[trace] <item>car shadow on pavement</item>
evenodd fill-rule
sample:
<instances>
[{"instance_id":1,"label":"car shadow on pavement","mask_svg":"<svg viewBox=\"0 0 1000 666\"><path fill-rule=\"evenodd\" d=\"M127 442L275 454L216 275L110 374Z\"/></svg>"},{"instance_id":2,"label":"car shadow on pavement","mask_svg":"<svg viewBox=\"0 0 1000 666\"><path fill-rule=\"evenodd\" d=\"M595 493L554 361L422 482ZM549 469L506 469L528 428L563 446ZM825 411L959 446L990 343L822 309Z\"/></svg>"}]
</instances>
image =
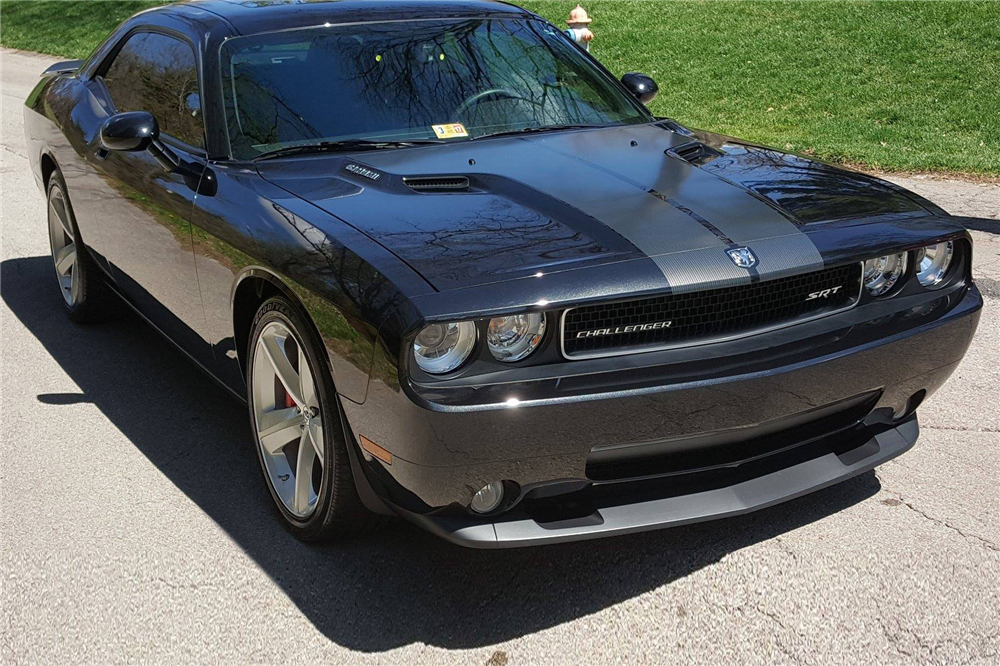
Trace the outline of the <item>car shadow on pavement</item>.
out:
<instances>
[{"instance_id":1,"label":"car shadow on pavement","mask_svg":"<svg viewBox=\"0 0 1000 666\"><path fill-rule=\"evenodd\" d=\"M960 223L968 229L993 234L1000 234L1000 220L985 218L963 217L953 217L954 220Z\"/></svg>"},{"instance_id":2,"label":"car shadow on pavement","mask_svg":"<svg viewBox=\"0 0 1000 666\"><path fill-rule=\"evenodd\" d=\"M856 504L877 493L880 485L872 472L806 497L746 516L656 532L579 543L506 551L477 551L456 547L398 521L375 536L327 546L307 546L293 539L277 522L257 466L245 406L233 399L137 317L128 315L111 324L81 327L66 319L51 280L51 258L41 256L6 260L0 266L3 300L81 389L81 394L42 394L38 401L55 406L91 401L154 465L218 524L276 582L305 615L328 639L351 649L374 652L420 642L445 648L471 648L494 644L568 622L680 579L745 547L775 537Z\"/></svg>"}]
</instances>

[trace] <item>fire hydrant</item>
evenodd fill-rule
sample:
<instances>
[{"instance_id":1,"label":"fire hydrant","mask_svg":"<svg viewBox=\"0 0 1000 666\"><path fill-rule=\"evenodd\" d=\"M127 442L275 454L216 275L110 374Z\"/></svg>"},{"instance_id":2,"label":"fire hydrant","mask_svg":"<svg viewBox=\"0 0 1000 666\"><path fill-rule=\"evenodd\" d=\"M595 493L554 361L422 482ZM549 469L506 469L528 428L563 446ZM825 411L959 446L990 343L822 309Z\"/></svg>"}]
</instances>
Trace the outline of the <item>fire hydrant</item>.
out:
<instances>
[{"instance_id":1,"label":"fire hydrant","mask_svg":"<svg viewBox=\"0 0 1000 666\"><path fill-rule=\"evenodd\" d=\"M583 7L578 4L570 13L567 23L569 27L565 32L572 39L586 50L589 51L589 45L594 36L588 26L592 21Z\"/></svg>"}]
</instances>

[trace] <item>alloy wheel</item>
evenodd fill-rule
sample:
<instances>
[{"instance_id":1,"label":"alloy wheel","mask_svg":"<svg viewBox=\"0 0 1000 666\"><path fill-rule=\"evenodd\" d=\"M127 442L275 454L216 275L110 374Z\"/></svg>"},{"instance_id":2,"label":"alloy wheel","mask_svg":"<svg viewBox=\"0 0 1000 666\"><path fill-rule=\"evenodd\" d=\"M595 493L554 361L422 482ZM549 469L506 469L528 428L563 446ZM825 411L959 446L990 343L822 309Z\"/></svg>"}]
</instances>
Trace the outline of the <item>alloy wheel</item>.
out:
<instances>
[{"instance_id":1,"label":"alloy wheel","mask_svg":"<svg viewBox=\"0 0 1000 666\"><path fill-rule=\"evenodd\" d=\"M315 510L325 471L323 463L324 453L323 425L317 389L302 345L287 325L273 320L265 326L258 337L254 354L252 391L254 422L263 462L272 488L286 510L298 519L305 519Z\"/></svg>"},{"instance_id":2,"label":"alloy wheel","mask_svg":"<svg viewBox=\"0 0 1000 666\"><path fill-rule=\"evenodd\" d=\"M79 259L72 226L64 195L61 189L55 187L49 196L48 215L48 222L50 242L53 261L61 293L67 305L72 308L77 303L79 295Z\"/></svg>"}]
</instances>

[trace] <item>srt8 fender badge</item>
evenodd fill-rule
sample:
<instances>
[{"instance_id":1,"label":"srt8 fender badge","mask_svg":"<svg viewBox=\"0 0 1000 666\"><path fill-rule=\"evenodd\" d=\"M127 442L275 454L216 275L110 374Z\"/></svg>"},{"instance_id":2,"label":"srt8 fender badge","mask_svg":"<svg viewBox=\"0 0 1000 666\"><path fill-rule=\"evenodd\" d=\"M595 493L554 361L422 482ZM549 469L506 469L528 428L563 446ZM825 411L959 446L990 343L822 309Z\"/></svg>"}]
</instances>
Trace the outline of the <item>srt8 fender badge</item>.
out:
<instances>
[{"instance_id":1,"label":"srt8 fender badge","mask_svg":"<svg viewBox=\"0 0 1000 666\"><path fill-rule=\"evenodd\" d=\"M372 180L378 180L382 174L377 171L353 163L349 163L343 167L345 170Z\"/></svg>"},{"instance_id":2,"label":"srt8 fender badge","mask_svg":"<svg viewBox=\"0 0 1000 666\"><path fill-rule=\"evenodd\" d=\"M838 286L814 292L808 294L805 300L812 300L820 298L827 298L832 295L837 293L842 287L842 285L838 285Z\"/></svg>"},{"instance_id":3,"label":"srt8 fender badge","mask_svg":"<svg viewBox=\"0 0 1000 666\"><path fill-rule=\"evenodd\" d=\"M730 258L737 267L746 268L751 268L757 264L757 259L750 249L747 247L739 247L726 250Z\"/></svg>"}]
</instances>

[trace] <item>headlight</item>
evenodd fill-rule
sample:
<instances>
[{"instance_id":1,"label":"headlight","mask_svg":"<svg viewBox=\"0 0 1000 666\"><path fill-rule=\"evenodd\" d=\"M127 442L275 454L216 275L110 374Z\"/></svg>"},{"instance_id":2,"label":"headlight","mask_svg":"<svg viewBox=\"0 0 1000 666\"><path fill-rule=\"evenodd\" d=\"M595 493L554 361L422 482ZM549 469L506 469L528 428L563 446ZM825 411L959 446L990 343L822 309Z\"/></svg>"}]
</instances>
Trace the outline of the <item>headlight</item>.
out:
<instances>
[{"instance_id":1,"label":"headlight","mask_svg":"<svg viewBox=\"0 0 1000 666\"><path fill-rule=\"evenodd\" d=\"M417 365L427 373L440 374L449 372L460 366L468 357L475 346L477 331L474 323L467 321L427 325L414 340L413 347Z\"/></svg>"},{"instance_id":2,"label":"headlight","mask_svg":"<svg viewBox=\"0 0 1000 666\"><path fill-rule=\"evenodd\" d=\"M917 278L920 284L926 287L930 287L939 284L945 277L951 262L954 251L954 243L950 241L918 249L915 258L917 266Z\"/></svg>"},{"instance_id":3,"label":"headlight","mask_svg":"<svg viewBox=\"0 0 1000 666\"><path fill-rule=\"evenodd\" d=\"M864 265L864 284L872 296L879 296L886 293L896 285L906 269L907 259L907 253L898 253L874 258L867 260Z\"/></svg>"},{"instance_id":4,"label":"headlight","mask_svg":"<svg viewBox=\"0 0 1000 666\"><path fill-rule=\"evenodd\" d=\"M537 348L543 338L545 330L545 316L538 313L526 313L522 314L493 318L489 324L487 334L488 347L495 358L507 362L515 362L528 356Z\"/></svg>"}]
</instances>

